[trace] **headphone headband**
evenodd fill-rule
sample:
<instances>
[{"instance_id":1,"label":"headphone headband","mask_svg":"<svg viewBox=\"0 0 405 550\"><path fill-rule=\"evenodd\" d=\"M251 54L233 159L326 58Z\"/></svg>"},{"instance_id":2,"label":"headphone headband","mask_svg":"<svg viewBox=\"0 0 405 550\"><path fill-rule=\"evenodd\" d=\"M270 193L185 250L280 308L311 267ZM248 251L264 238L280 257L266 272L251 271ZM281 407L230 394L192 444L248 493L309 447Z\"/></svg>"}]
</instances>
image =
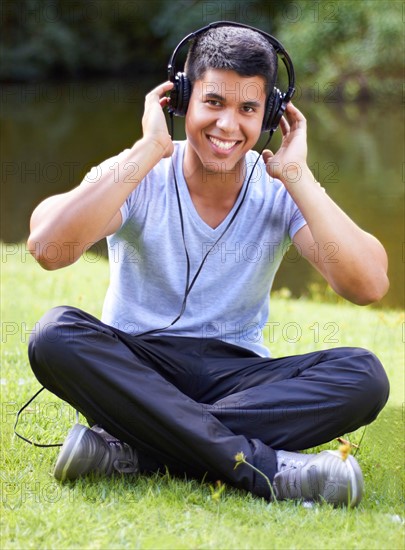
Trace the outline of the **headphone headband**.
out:
<instances>
[{"instance_id":1,"label":"headphone headband","mask_svg":"<svg viewBox=\"0 0 405 550\"><path fill-rule=\"evenodd\" d=\"M216 28L226 26L244 28L254 31L262 35L273 47L282 60L286 68L289 82L287 94L290 100L295 92L295 73L291 58L281 43L281 42L271 35L259 29L245 24L232 22L233 21L218 21L209 24L189 34L181 40L174 50L170 58L168 65L168 76L169 80L173 81L176 72L175 63L175 59L179 51L183 46L183 45L212 28Z\"/></svg>"},{"instance_id":2,"label":"headphone headband","mask_svg":"<svg viewBox=\"0 0 405 550\"><path fill-rule=\"evenodd\" d=\"M209 24L189 34L181 40L174 50L170 58L168 65L168 78L175 84L175 88L171 95L171 103L169 107L169 112L178 116L185 116L191 94L191 84L184 72L176 72L175 60L182 46L210 29L227 26L234 27L245 28L256 32L262 36L271 44L286 68L288 76L288 89L284 94L276 88L271 92L266 106L265 115L263 123L263 131L275 131L288 103L294 94L295 90L295 74L293 65L289 55L281 43L271 35L259 29L245 24L237 23L230 21L218 21Z\"/></svg>"}]
</instances>

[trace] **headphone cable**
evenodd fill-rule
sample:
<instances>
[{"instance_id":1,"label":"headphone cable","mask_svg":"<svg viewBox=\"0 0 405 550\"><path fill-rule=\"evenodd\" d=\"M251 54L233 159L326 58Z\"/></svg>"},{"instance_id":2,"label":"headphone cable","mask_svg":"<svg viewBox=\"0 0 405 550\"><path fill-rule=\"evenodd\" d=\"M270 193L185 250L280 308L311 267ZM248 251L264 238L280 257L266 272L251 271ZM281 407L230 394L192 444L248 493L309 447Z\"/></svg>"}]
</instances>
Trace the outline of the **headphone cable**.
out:
<instances>
[{"instance_id":1,"label":"headphone cable","mask_svg":"<svg viewBox=\"0 0 405 550\"><path fill-rule=\"evenodd\" d=\"M185 290L181 307L180 312L176 318L167 326L163 328L155 329L138 334L137 336L142 336L165 330L169 328L179 321L185 311L188 297L197 280L206 261L210 253L217 245L232 225L241 209L246 197L254 171L261 156L270 141L274 131L270 131L269 136L266 142L257 157L252 168L240 201L234 213L223 231L216 240L210 247L204 256L190 283L190 273L191 269L190 262L190 258L186 243L183 212L182 209L178 182L174 165L173 158L171 158L171 162L174 179L175 188L178 207L183 245L186 257L187 267ZM171 114L171 119L173 118Z\"/></svg>"},{"instance_id":2,"label":"headphone cable","mask_svg":"<svg viewBox=\"0 0 405 550\"><path fill-rule=\"evenodd\" d=\"M190 293L199 276L208 256L229 229L235 220L245 200L255 168L264 150L269 143L274 132L272 129L267 140L257 157L255 161L244 189L240 202L231 218L223 231L205 254L190 283L191 263L185 237L184 217L182 209L179 189L173 158L171 158L171 164L173 172L176 196L179 214L183 246L186 258L186 281L184 294L180 311L176 318L166 327L151 330L135 335L139 337L166 330L178 322L184 313L187 305L187 300ZM14 428L14 432L19 438L32 445L38 447L60 447L64 443L50 444L41 444L30 440L18 433L16 428L18 424L20 415L25 409L46 387L41 387L17 413ZM171 124L171 134L173 137L173 114L170 114ZM76 421L78 421L78 414L76 410Z\"/></svg>"}]
</instances>

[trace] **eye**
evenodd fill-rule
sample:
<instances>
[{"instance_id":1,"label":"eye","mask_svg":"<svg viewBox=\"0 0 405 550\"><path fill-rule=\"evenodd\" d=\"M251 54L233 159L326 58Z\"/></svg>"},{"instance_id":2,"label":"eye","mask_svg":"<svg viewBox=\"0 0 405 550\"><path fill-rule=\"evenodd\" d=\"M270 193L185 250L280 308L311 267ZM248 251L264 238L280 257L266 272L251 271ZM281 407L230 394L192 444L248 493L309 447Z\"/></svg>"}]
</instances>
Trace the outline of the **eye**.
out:
<instances>
[{"instance_id":1,"label":"eye","mask_svg":"<svg viewBox=\"0 0 405 550\"><path fill-rule=\"evenodd\" d=\"M256 110L253 106L249 105L245 105L242 107L242 111L246 113L252 113L256 112Z\"/></svg>"},{"instance_id":2,"label":"eye","mask_svg":"<svg viewBox=\"0 0 405 550\"><path fill-rule=\"evenodd\" d=\"M208 99L204 102L207 104L211 106L216 107L221 106L221 102L218 100L210 99Z\"/></svg>"}]
</instances>

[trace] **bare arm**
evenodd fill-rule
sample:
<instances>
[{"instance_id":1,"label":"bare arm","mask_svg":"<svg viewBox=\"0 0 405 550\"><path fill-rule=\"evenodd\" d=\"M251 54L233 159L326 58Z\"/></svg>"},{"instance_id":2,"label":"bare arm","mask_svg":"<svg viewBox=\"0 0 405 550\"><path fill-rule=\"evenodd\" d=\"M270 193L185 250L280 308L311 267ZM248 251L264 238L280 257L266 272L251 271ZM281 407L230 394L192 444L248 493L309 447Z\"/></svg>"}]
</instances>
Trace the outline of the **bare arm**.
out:
<instances>
[{"instance_id":1,"label":"bare arm","mask_svg":"<svg viewBox=\"0 0 405 550\"><path fill-rule=\"evenodd\" d=\"M284 136L279 150L274 156L269 150L263 153L268 173L282 181L306 220L308 225L299 230L294 238L294 242L304 257L314 265L338 294L355 303L363 305L377 301L385 295L389 286L387 271L388 264L385 250L377 239L357 226L322 189L315 180L306 163L307 150L306 139L306 120L299 110L289 103L286 112L286 119L282 120L281 129Z\"/></svg>"},{"instance_id":2,"label":"bare arm","mask_svg":"<svg viewBox=\"0 0 405 550\"><path fill-rule=\"evenodd\" d=\"M170 156L173 152L173 146L162 109L167 103L166 93L174 84L167 82L158 86L147 95L145 101L145 110L142 122L144 136L129 149L118 156L118 164L111 168L107 167L93 178L83 181L81 185L66 193L48 198L39 204L32 214L30 225L30 235L28 241L28 249L45 269L57 269L73 263L94 243L117 230L121 224L120 208L130 194L154 166L164 157ZM47 253L50 243L58 249L57 260Z\"/></svg>"}]
</instances>

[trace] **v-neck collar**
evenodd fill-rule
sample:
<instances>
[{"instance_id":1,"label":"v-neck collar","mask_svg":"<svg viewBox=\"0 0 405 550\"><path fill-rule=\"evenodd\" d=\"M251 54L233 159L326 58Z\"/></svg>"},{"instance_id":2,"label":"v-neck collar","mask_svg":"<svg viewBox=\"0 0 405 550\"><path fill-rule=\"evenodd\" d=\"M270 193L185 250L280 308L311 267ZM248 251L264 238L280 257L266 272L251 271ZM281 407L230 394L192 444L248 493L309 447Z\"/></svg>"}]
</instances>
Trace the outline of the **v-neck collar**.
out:
<instances>
[{"instance_id":1,"label":"v-neck collar","mask_svg":"<svg viewBox=\"0 0 405 550\"><path fill-rule=\"evenodd\" d=\"M180 145L175 166L177 182L178 182L181 203L186 206L191 220L197 228L208 236L214 238L222 232L229 222L242 199L247 183L247 173L244 179L244 181L237 198L233 206L226 216L217 227L213 228L202 219L195 206L191 197L190 192L185 179L183 169L183 164L186 146L186 142L184 141L178 145Z\"/></svg>"}]
</instances>

